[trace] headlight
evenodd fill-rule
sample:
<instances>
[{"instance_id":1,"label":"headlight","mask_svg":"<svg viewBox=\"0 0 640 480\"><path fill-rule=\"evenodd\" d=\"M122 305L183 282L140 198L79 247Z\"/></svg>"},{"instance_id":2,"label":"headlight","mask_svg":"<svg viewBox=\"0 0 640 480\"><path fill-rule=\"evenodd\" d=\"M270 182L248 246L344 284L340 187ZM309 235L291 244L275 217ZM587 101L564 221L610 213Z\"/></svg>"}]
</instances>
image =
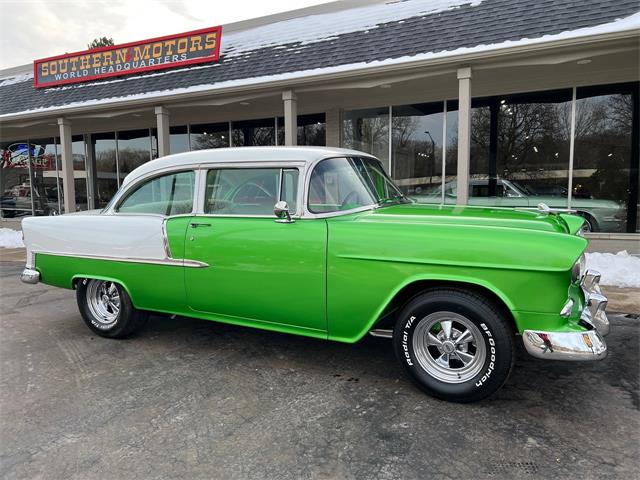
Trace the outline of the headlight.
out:
<instances>
[{"instance_id":1,"label":"headlight","mask_svg":"<svg viewBox=\"0 0 640 480\"><path fill-rule=\"evenodd\" d=\"M572 268L572 282L577 282L581 280L585 272L586 266L586 260L584 252L575 263Z\"/></svg>"}]
</instances>

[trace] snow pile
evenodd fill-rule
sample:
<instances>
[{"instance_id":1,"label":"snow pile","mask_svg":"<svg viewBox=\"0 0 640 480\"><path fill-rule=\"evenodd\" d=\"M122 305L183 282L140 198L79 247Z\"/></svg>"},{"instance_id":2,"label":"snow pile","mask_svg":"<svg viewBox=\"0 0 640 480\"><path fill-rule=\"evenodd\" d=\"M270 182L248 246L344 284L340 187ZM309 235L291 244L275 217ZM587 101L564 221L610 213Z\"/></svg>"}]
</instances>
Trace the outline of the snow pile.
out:
<instances>
[{"instance_id":1,"label":"snow pile","mask_svg":"<svg viewBox=\"0 0 640 480\"><path fill-rule=\"evenodd\" d=\"M28 73L23 73L2 78L0 78L0 87L13 84L18 83L24 82L33 79L33 72L26 72Z\"/></svg>"},{"instance_id":2,"label":"snow pile","mask_svg":"<svg viewBox=\"0 0 640 480\"><path fill-rule=\"evenodd\" d=\"M592 269L601 273L601 284L620 287L640 288L640 257L631 255L626 251L621 251L616 254L608 253L586 253L587 268Z\"/></svg>"},{"instance_id":3,"label":"snow pile","mask_svg":"<svg viewBox=\"0 0 640 480\"><path fill-rule=\"evenodd\" d=\"M22 232L7 228L0 228L0 248L20 248L24 247L22 239Z\"/></svg>"}]
</instances>

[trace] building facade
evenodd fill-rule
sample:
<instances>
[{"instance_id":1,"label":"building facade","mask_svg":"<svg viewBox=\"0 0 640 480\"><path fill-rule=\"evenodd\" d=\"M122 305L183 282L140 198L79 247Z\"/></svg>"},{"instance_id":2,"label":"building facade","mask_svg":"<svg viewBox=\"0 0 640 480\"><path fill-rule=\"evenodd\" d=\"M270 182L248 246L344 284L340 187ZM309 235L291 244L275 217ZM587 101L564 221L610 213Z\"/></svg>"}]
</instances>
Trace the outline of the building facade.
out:
<instances>
[{"instance_id":1,"label":"building facade","mask_svg":"<svg viewBox=\"0 0 640 480\"><path fill-rule=\"evenodd\" d=\"M592 232L622 235L640 233L639 190L639 57L640 9L636 1L622 1L455 0L389 2L348 0L223 26L219 61L40 89L35 88L31 66L0 71L1 218L6 219L105 207L129 171L158 156L198 149L268 145L314 145L345 146L375 154L406 194L420 202L533 208L539 203L574 209L586 218Z\"/></svg>"}]
</instances>

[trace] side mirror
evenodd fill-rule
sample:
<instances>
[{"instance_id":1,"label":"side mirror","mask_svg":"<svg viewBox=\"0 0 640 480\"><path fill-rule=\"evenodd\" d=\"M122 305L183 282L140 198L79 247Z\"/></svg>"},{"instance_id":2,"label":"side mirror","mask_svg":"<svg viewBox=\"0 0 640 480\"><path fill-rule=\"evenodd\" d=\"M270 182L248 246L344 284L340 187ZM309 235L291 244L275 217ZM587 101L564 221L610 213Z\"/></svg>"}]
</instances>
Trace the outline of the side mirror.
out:
<instances>
[{"instance_id":1,"label":"side mirror","mask_svg":"<svg viewBox=\"0 0 640 480\"><path fill-rule=\"evenodd\" d=\"M278 223L291 223L295 222L291 218L287 202L283 201L280 201L275 204L274 209L274 213L277 218L275 221Z\"/></svg>"}]
</instances>

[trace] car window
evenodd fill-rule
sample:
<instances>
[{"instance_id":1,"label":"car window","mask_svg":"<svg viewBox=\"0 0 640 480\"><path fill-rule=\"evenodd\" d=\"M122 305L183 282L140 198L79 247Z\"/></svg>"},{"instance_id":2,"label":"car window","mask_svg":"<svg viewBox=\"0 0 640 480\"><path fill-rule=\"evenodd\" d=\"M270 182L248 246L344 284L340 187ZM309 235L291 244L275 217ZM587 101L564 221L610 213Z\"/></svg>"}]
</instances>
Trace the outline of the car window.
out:
<instances>
[{"instance_id":1,"label":"car window","mask_svg":"<svg viewBox=\"0 0 640 480\"><path fill-rule=\"evenodd\" d=\"M502 184L496 184L495 189L495 195L490 195L489 188L489 184L474 184L470 186L471 190L471 197L488 197L492 196L501 197L506 196Z\"/></svg>"},{"instance_id":2,"label":"car window","mask_svg":"<svg viewBox=\"0 0 640 480\"><path fill-rule=\"evenodd\" d=\"M230 215L259 215L272 216L275 204L280 200L286 201L292 214L297 211L298 169L264 168L236 168L234 169L217 169L209 170L207 175L204 212L209 214Z\"/></svg>"},{"instance_id":3,"label":"car window","mask_svg":"<svg viewBox=\"0 0 640 480\"><path fill-rule=\"evenodd\" d=\"M120 213L132 213L170 215L184 214L191 213L193 206L195 175L194 171L185 171L156 177L144 183L126 196L117 209Z\"/></svg>"},{"instance_id":4,"label":"car window","mask_svg":"<svg viewBox=\"0 0 640 480\"><path fill-rule=\"evenodd\" d=\"M316 213L326 213L351 209L363 206L374 205L376 201L365 184L362 177L351 162L346 158L324 159L315 166L310 179L308 202L309 211Z\"/></svg>"}]
</instances>

